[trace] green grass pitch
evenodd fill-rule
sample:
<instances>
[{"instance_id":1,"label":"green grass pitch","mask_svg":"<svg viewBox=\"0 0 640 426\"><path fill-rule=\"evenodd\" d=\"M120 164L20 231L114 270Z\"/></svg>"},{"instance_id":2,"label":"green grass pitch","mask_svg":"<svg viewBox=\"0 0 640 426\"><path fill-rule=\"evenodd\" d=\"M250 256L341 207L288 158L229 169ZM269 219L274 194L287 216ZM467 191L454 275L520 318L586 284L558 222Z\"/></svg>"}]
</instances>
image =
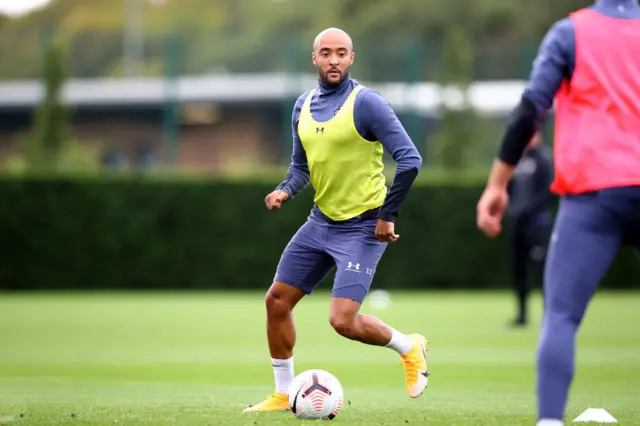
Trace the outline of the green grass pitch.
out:
<instances>
[{"instance_id":1,"label":"green grass pitch","mask_svg":"<svg viewBox=\"0 0 640 426\"><path fill-rule=\"evenodd\" d=\"M241 409L272 392L273 378L265 336L263 293L31 294L0 294L0 423L20 425L168 424L185 425L297 425L314 423L298 421L289 413L245 414ZM295 359L297 372L313 368L327 369L341 379L348 403L333 423L349 425L535 425L535 352L540 316L539 297L532 299L533 323L528 330L508 331L504 324L513 312L514 302L510 293L392 293L392 306L380 312L365 304L363 311L375 314L403 332L421 331L431 340L429 389L416 401L406 396L399 356L388 349L366 346L335 335L328 322L329 293L318 293L302 301L295 313L299 331ZM567 416L569 422L588 407L605 408L623 425L640 424L640 293L600 293L593 301L578 338L577 368Z\"/></svg>"}]
</instances>

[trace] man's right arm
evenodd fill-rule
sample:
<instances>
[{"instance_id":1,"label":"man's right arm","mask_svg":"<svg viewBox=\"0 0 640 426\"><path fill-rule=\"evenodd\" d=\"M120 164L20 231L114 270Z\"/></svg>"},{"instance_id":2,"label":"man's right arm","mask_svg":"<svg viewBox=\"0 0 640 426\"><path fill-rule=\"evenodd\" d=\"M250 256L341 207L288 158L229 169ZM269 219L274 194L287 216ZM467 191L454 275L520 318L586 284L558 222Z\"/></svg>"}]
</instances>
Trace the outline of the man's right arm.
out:
<instances>
[{"instance_id":1,"label":"man's right arm","mask_svg":"<svg viewBox=\"0 0 640 426\"><path fill-rule=\"evenodd\" d=\"M282 190L288 193L288 200L292 199L306 187L310 180L310 174L306 154L298 133L298 122L301 110L307 95L307 92L298 98L294 107L292 115L292 130L293 146L291 160L286 176L282 183L276 187L276 190Z\"/></svg>"}]
</instances>

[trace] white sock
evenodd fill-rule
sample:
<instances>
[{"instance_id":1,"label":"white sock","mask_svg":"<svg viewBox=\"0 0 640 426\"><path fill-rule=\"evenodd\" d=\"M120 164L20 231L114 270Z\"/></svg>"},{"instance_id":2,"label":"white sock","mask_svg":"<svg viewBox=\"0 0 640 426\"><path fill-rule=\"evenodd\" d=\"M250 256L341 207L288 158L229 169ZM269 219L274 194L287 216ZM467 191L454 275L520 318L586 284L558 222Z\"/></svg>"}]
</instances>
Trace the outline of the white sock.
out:
<instances>
[{"instance_id":1,"label":"white sock","mask_svg":"<svg viewBox=\"0 0 640 426\"><path fill-rule=\"evenodd\" d=\"M394 350L400 354L403 355L411 351L414 344L412 340L406 335L401 333L394 329L392 329L392 336L390 342L385 346Z\"/></svg>"},{"instance_id":2,"label":"white sock","mask_svg":"<svg viewBox=\"0 0 640 426\"><path fill-rule=\"evenodd\" d=\"M293 381L294 377L294 370L293 357L287 359L271 359L274 373L275 381L275 386L276 392L283 394L287 394L288 388Z\"/></svg>"},{"instance_id":3,"label":"white sock","mask_svg":"<svg viewBox=\"0 0 640 426\"><path fill-rule=\"evenodd\" d=\"M563 424L561 420L551 419L542 419L538 421L537 426L562 426Z\"/></svg>"}]
</instances>

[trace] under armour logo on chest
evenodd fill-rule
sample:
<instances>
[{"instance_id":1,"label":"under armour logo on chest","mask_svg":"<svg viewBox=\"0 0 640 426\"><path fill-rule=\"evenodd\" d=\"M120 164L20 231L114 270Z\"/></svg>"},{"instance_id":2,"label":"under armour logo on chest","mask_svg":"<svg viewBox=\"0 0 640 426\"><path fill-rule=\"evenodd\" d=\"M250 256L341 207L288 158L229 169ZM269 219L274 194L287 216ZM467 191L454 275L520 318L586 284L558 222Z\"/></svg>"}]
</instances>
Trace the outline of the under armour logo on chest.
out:
<instances>
[{"instance_id":1,"label":"under armour logo on chest","mask_svg":"<svg viewBox=\"0 0 640 426\"><path fill-rule=\"evenodd\" d=\"M324 132L324 127L316 127L316 133L319 134L323 134Z\"/></svg>"}]
</instances>

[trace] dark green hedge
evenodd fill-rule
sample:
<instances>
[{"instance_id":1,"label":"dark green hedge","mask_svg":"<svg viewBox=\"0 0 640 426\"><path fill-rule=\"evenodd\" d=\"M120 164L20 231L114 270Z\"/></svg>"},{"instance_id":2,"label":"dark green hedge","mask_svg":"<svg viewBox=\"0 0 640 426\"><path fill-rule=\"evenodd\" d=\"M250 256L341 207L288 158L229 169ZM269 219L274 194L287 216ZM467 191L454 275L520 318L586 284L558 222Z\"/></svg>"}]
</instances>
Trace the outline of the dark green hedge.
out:
<instances>
[{"instance_id":1,"label":"dark green hedge","mask_svg":"<svg viewBox=\"0 0 640 426\"><path fill-rule=\"evenodd\" d=\"M263 205L264 196L275 186L270 183L191 181L167 181L120 179L48 179L44 178L0 179L0 241L0 289L153 289L268 288L281 252L294 232L304 221L312 205L312 190L308 190L277 212L268 212ZM497 288L509 286L506 238L487 239L475 229L475 206L482 187L441 184L437 186L418 185L412 190L397 224L400 240L388 248L377 272L376 285L385 288ZM640 281L638 264L631 252L624 252L608 276L605 286L629 287ZM331 276L323 286L329 288Z\"/></svg>"}]
</instances>

